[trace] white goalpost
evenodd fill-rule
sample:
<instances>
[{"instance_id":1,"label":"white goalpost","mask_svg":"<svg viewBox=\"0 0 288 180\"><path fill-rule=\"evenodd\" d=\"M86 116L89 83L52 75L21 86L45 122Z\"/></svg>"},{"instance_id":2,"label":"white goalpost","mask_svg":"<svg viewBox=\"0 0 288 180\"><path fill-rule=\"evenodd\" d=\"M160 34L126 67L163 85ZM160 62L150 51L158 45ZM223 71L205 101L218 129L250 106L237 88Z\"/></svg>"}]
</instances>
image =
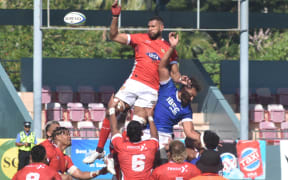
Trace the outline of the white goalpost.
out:
<instances>
[{"instance_id":1,"label":"white goalpost","mask_svg":"<svg viewBox=\"0 0 288 180\"><path fill-rule=\"evenodd\" d=\"M237 27L233 28L221 29L213 29L201 28L200 23L201 18L200 5L200 0L197 0L197 24L196 28L165 28L165 31L184 31L188 32L195 31L221 31L225 32L232 31L240 32L240 112L241 116L240 127L240 139L244 140L248 140L248 130L249 128L248 113L249 96L248 91L249 78L248 46L248 4L249 0L231 0L237 2L238 15L237 22ZM51 26L50 11L50 0L47 0L47 26L43 26L42 21L42 0L34 0L34 15L33 54L33 80L34 102L34 116L33 127L37 138L42 138L41 121L41 106L42 73L42 30L48 30L52 29L61 30L91 30L98 31L109 30L109 27L81 27L55 26ZM119 30L126 31L147 31L149 28L141 27L122 27L121 24L122 19L120 14L119 21ZM119 0L120 5L122 0Z\"/></svg>"},{"instance_id":2,"label":"white goalpost","mask_svg":"<svg viewBox=\"0 0 288 180\"><path fill-rule=\"evenodd\" d=\"M201 20L200 17L200 0L197 0L197 15L196 24L197 24L196 28L165 28L164 31L183 31L187 32L192 31L228 31L240 31L240 4L241 0L230 0L236 2L237 2L237 27L233 28L221 28L217 29L213 28L201 28L200 25ZM101 31L105 30L109 30L109 27L79 27L59 26L51 26L50 9L50 0L47 0L47 26L41 26L41 29L44 30L54 29L61 30L89 30L87 31L93 30L97 30ZM118 21L118 27L120 31L147 31L148 29L149 28L143 27L122 27L121 25L122 17L120 13ZM117 1L121 6L121 0ZM41 11L42 13L42 8Z\"/></svg>"}]
</instances>

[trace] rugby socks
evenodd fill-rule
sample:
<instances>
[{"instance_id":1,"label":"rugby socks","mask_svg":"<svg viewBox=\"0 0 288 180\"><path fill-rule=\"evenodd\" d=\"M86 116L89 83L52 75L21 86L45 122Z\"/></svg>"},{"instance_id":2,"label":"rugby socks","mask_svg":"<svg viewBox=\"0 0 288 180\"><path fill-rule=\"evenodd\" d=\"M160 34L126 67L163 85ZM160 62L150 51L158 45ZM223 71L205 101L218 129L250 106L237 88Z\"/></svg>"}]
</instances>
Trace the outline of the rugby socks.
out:
<instances>
[{"instance_id":1,"label":"rugby socks","mask_svg":"<svg viewBox=\"0 0 288 180\"><path fill-rule=\"evenodd\" d=\"M110 126L110 122L108 118L105 118L103 121L102 126L100 131L99 140L96 150L97 152L102 153L106 142L111 131Z\"/></svg>"}]
</instances>

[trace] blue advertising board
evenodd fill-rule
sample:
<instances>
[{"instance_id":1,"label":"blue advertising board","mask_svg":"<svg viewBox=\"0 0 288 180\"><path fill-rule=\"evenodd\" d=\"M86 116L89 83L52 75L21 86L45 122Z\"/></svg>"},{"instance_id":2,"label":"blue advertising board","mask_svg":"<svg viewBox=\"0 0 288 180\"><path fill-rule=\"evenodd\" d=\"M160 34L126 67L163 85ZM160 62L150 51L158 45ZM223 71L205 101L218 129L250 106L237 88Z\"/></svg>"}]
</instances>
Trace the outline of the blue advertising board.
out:
<instances>
[{"instance_id":1,"label":"blue advertising board","mask_svg":"<svg viewBox=\"0 0 288 180\"><path fill-rule=\"evenodd\" d=\"M73 139L72 142L71 153L71 157L74 164L75 165L82 171L93 171L101 169L101 168L106 166L104 163L103 159L97 160L92 164L88 165L89 164L84 164L82 161L88 154L95 150L96 147L98 143L98 139L88 140ZM244 176L240 169L237 155L232 153L227 152L223 151L221 156L224 167L223 172L223 176L228 179L252 179L250 178L244 178ZM263 170L263 174L260 176L255 177L255 179L262 179L264 180L266 177L266 142L264 141L258 141L261 155L262 166ZM112 175L109 173L105 175L101 175L93 179L112 179ZM106 153L106 155L110 153L109 144L110 146L110 140L107 140L106 144L105 145L104 150Z\"/></svg>"},{"instance_id":2,"label":"blue advertising board","mask_svg":"<svg viewBox=\"0 0 288 180\"><path fill-rule=\"evenodd\" d=\"M87 155L93 151L95 151L95 149L98 143L98 139L88 140L73 139L72 141L71 154L71 158L75 166L76 166L82 171L93 171L100 170L101 168L106 166L104 163L103 159L96 160L93 164L89 164L89 165L82 162L82 161ZM93 179L112 179L112 174L109 173L105 175L101 175ZM110 153L109 147L110 143L110 139L109 141L108 139L105 145L104 150L106 153L106 155Z\"/></svg>"}]
</instances>

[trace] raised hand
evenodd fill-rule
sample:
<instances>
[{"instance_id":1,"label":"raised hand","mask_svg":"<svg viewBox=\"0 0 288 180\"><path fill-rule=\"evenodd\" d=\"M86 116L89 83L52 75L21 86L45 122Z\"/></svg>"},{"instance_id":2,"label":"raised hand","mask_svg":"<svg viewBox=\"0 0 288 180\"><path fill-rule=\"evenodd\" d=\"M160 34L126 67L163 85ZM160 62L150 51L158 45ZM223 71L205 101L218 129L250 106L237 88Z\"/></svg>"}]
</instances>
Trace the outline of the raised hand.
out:
<instances>
[{"instance_id":1,"label":"raised hand","mask_svg":"<svg viewBox=\"0 0 288 180\"><path fill-rule=\"evenodd\" d=\"M189 82L191 82L188 76L184 75L183 74L180 78L178 83L180 83L184 85L188 85Z\"/></svg>"},{"instance_id":2,"label":"raised hand","mask_svg":"<svg viewBox=\"0 0 288 180\"><path fill-rule=\"evenodd\" d=\"M121 12L121 6L118 5L118 0L115 0L113 4L112 5L111 9L113 17L114 16L119 16Z\"/></svg>"},{"instance_id":3,"label":"raised hand","mask_svg":"<svg viewBox=\"0 0 288 180\"><path fill-rule=\"evenodd\" d=\"M108 103L108 108L115 108L119 100L116 98L114 98L114 93L113 93L110 98L109 102Z\"/></svg>"},{"instance_id":4,"label":"raised hand","mask_svg":"<svg viewBox=\"0 0 288 180\"><path fill-rule=\"evenodd\" d=\"M169 35L169 42L171 47L174 48L177 46L179 39L178 34L175 33L177 32L170 32Z\"/></svg>"}]
</instances>

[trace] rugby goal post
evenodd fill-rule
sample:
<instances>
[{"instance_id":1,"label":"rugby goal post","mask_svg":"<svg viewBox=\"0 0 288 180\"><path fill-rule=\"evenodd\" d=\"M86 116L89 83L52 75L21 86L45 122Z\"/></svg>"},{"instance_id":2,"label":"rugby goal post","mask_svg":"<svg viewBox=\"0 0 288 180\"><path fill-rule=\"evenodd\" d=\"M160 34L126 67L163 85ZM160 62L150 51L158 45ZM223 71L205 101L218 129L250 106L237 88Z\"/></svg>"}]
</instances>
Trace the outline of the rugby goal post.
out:
<instances>
[{"instance_id":1,"label":"rugby goal post","mask_svg":"<svg viewBox=\"0 0 288 180\"><path fill-rule=\"evenodd\" d=\"M244 140L248 140L248 131L249 127L248 120L248 103L249 105L248 96L249 79L248 68L249 70L248 53L248 0L236 0L238 9L238 18L237 27L233 28L225 29L204 29L200 27L200 0L197 0L197 28L165 28L165 31L235 31L240 32L240 100L241 127L240 134L240 139ZM63 30L109 30L109 27L78 27L80 28L72 27L55 27L50 25L50 0L47 0L47 26L42 26L42 0L34 0L34 23L33 58L34 63L33 66L33 75L34 107L34 130L37 138L42 138L41 123L41 99L42 77L42 30L56 29ZM121 25L121 17L120 15L119 28L120 30L131 31L144 31L148 29L143 27L135 28L131 27L123 28Z\"/></svg>"},{"instance_id":2,"label":"rugby goal post","mask_svg":"<svg viewBox=\"0 0 288 180\"><path fill-rule=\"evenodd\" d=\"M230 28L202 28L200 24L201 22L201 18L200 1L202 0L197 0L196 24L196 28L191 28L193 27L187 28L183 28L179 27L175 28L165 27L164 31L193 31L240 31L240 12L241 8L240 6L241 0L231 0L231 2L235 2L237 7L237 23L236 27ZM88 26L90 27L84 26L73 26L75 27L67 26L59 26L51 25L51 17L50 0L47 0L47 13L46 11L47 19L47 25L45 26L42 25L41 28L43 30L55 29L60 30L98 30L102 31L104 30L108 30L111 28L104 26L93 26L95 27ZM118 22L118 27L120 31L146 31L149 29L145 26L139 27L132 27L126 26L128 27L123 27L121 21L122 23L123 16L120 14ZM119 0L119 5L121 5L121 0ZM41 12L43 12L42 6L41 8ZM89 19L89 17L86 18ZM62 18L63 19L64 15Z\"/></svg>"}]
</instances>

